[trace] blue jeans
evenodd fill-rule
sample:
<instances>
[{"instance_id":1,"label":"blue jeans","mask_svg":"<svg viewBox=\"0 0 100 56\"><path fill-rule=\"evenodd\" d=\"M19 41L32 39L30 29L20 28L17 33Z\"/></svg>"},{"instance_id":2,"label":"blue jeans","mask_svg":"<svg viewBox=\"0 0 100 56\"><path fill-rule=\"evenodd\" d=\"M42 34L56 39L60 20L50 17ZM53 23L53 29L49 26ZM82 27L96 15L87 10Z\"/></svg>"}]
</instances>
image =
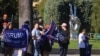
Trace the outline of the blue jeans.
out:
<instances>
[{"instance_id":1,"label":"blue jeans","mask_svg":"<svg viewBox=\"0 0 100 56\"><path fill-rule=\"evenodd\" d=\"M67 44L65 48L65 46L60 46L60 56L66 56L67 54L68 46Z\"/></svg>"},{"instance_id":2,"label":"blue jeans","mask_svg":"<svg viewBox=\"0 0 100 56\"><path fill-rule=\"evenodd\" d=\"M34 49L33 54L33 56L39 56L39 42L36 41L38 40L33 40Z\"/></svg>"},{"instance_id":3,"label":"blue jeans","mask_svg":"<svg viewBox=\"0 0 100 56\"><path fill-rule=\"evenodd\" d=\"M3 54L5 46L4 45L4 41L2 39L0 42L1 51Z\"/></svg>"}]
</instances>

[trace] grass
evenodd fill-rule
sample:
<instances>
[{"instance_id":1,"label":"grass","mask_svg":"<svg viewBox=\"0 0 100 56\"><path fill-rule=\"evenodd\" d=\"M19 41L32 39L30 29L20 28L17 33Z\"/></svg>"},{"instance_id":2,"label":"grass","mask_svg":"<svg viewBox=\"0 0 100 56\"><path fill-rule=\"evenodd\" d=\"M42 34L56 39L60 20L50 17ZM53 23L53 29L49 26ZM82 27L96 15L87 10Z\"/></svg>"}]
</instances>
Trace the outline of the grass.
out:
<instances>
[{"instance_id":1,"label":"grass","mask_svg":"<svg viewBox=\"0 0 100 56\"><path fill-rule=\"evenodd\" d=\"M88 41L90 42L91 45L92 43L92 49L100 49L100 40L97 40L96 39ZM78 49L78 40L70 40L69 49ZM59 47L58 43L54 43L53 49L54 48L59 48Z\"/></svg>"}]
</instances>

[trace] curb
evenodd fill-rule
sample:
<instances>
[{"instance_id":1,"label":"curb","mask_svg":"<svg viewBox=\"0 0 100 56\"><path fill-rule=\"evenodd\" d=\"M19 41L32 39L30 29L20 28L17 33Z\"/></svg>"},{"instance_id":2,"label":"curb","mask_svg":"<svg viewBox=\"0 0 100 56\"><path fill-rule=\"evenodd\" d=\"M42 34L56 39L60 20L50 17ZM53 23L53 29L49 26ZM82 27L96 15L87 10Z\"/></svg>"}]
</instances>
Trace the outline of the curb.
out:
<instances>
[{"instance_id":1,"label":"curb","mask_svg":"<svg viewBox=\"0 0 100 56\"><path fill-rule=\"evenodd\" d=\"M68 49L68 54L79 54L79 49ZM96 55L100 55L100 50L92 49L91 54ZM52 49L51 54L59 54L59 51L61 50L57 49Z\"/></svg>"}]
</instances>

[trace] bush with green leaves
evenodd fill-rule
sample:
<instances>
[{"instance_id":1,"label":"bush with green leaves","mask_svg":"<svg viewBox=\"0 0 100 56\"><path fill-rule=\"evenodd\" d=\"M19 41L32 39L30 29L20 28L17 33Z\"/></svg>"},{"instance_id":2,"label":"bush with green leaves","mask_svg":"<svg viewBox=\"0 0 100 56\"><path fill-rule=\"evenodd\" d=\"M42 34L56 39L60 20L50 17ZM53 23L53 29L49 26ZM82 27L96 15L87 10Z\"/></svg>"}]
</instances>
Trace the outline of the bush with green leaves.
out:
<instances>
[{"instance_id":1,"label":"bush with green leaves","mask_svg":"<svg viewBox=\"0 0 100 56\"><path fill-rule=\"evenodd\" d=\"M49 23L51 18L57 23L60 23L58 21L60 14L59 16L58 7L60 4L64 4L62 3L68 0L47 0L45 4L44 11L44 17L43 15L44 20L44 24Z\"/></svg>"}]
</instances>

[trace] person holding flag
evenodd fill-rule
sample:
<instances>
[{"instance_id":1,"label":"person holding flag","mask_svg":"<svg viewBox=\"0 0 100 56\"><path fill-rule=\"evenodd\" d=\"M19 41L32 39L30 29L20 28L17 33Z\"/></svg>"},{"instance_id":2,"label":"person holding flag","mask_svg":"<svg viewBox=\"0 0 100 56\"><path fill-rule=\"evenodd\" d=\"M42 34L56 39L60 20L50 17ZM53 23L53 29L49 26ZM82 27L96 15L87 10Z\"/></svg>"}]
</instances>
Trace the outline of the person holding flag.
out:
<instances>
[{"instance_id":1,"label":"person holding flag","mask_svg":"<svg viewBox=\"0 0 100 56\"><path fill-rule=\"evenodd\" d=\"M4 13L2 19L0 19L0 41L1 39L0 44L1 48L2 46L1 51L3 54L4 50L4 44L3 46L4 43L2 39L3 38L3 34L5 30L6 28L7 30L8 24L10 21L8 18L8 14Z\"/></svg>"},{"instance_id":2,"label":"person holding flag","mask_svg":"<svg viewBox=\"0 0 100 56\"><path fill-rule=\"evenodd\" d=\"M91 56L91 50L92 46L93 45L89 44L89 36L86 32L85 37L85 56ZM85 29L84 29L85 31L87 30Z\"/></svg>"},{"instance_id":3,"label":"person holding flag","mask_svg":"<svg viewBox=\"0 0 100 56\"><path fill-rule=\"evenodd\" d=\"M27 56L27 53L29 41L30 37L29 39L30 35L30 30L29 25L29 21L25 21L23 25L22 26L22 30L25 30L27 37L27 46L23 48L22 49L23 53L22 51L22 56Z\"/></svg>"},{"instance_id":4,"label":"person holding flag","mask_svg":"<svg viewBox=\"0 0 100 56\"><path fill-rule=\"evenodd\" d=\"M89 41L89 39L86 33L86 29L84 28L83 28L81 33L79 35L78 40L80 52L80 56L90 56L90 47L88 39Z\"/></svg>"},{"instance_id":5,"label":"person holding flag","mask_svg":"<svg viewBox=\"0 0 100 56\"><path fill-rule=\"evenodd\" d=\"M8 43L4 41L5 45L4 43L5 50L4 51L4 56L9 56L7 55L12 56L13 52L13 48L12 48L7 44ZM13 29L12 22L9 22L6 29L5 28L5 32L7 30L12 30Z\"/></svg>"},{"instance_id":6,"label":"person holding flag","mask_svg":"<svg viewBox=\"0 0 100 56\"><path fill-rule=\"evenodd\" d=\"M48 39L46 35L44 35L45 32L49 30L50 26L50 24L46 24L45 27L42 32L44 32L40 35L42 35L41 38L40 50L41 56L48 56L48 54L51 49L49 43L49 37Z\"/></svg>"},{"instance_id":7,"label":"person holding flag","mask_svg":"<svg viewBox=\"0 0 100 56\"><path fill-rule=\"evenodd\" d=\"M50 24L46 24L45 30L43 35L42 33L41 39L42 41L41 42L42 46L41 44L42 50L42 56L49 56L50 51L51 52L54 41L58 41L58 37L57 39L56 36L58 32L56 28L56 26L55 22L51 19L51 20Z\"/></svg>"},{"instance_id":8,"label":"person holding flag","mask_svg":"<svg viewBox=\"0 0 100 56\"><path fill-rule=\"evenodd\" d=\"M24 39L28 39L25 41L27 43L23 43L27 45L25 47L21 47L20 49L20 47L16 48L14 48L13 56L27 56L28 43L29 41L28 42L30 35L30 30L29 25L29 21L25 21L21 28L21 29L16 30L19 31L20 30L25 32L27 34L24 35ZM15 30L15 29L14 28L14 30Z\"/></svg>"}]
</instances>

